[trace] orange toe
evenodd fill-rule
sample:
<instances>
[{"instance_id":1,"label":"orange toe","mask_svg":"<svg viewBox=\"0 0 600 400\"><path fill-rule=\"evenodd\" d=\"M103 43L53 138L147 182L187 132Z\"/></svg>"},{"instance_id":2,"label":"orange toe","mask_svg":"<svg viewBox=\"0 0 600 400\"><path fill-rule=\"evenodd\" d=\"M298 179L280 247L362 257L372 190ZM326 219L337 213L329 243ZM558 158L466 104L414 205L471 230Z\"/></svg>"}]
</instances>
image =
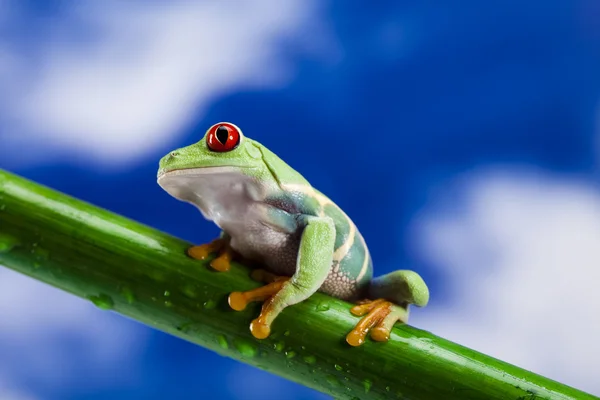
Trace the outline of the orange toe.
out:
<instances>
[{"instance_id":1,"label":"orange toe","mask_svg":"<svg viewBox=\"0 0 600 400\"><path fill-rule=\"evenodd\" d=\"M267 338L270 334L270 328L269 315L271 311L274 297L284 286L290 278L284 277L278 277L266 272L259 272L258 278L263 278L271 280L271 282L259 288L243 292L232 292L229 296L228 301L231 308L237 311L243 311L250 302L259 301L264 301L260 314L250 325L250 330L253 336L258 339L262 339Z\"/></svg>"},{"instance_id":2,"label":"orange toe","mask_svg":"<svg viewBox=\"0 0 600 400\"><path fill-rule=\"evenodd\" d=\"M220 238L214 240L209 243L191 247L187 250L187 254L191 257L200 260L204 260L209 257L213 253L218 251L224 247L226 243L225 239Z\"/></svg>"},{"instance_id":3,"label":"orange toe","mask_svg":"<svg viewBox=\"0 0 600 400\"><path fill-rule=\"evenodd\" d=\"M367 334L371 333L372 339L376 341L386 341L389 339L391 327L395 321L390 326L389 321L392 321L388 317L392 311L393 304L383 299L380 299L367 303L360 304L352 308L351 312L355 315L363 317L357 324L353 330L346 336L346 342L352 346L360 346L365 342Z\"/></svg>"}]
</instances>

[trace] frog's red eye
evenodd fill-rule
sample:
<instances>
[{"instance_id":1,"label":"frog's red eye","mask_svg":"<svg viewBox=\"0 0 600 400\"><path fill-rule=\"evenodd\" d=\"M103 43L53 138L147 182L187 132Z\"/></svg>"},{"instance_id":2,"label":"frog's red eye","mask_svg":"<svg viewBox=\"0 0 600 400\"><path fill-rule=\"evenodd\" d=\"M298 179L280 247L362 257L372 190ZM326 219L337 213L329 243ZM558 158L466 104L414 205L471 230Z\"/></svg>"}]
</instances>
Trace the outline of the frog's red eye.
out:
<instances>
[{"instance_id":1,"label":"frog's red eye","mask_svg":"<svg viewBox=\"0 0 600 400\"><path fill-rule=\"evenodd\" d=\"M210 128L206 137L206 142L209 149L216 152L226 152L234 149L240 144L240 134L239 130L235 125L228 123L220 123L214 125Z\"/></svg>"}]
</instances>

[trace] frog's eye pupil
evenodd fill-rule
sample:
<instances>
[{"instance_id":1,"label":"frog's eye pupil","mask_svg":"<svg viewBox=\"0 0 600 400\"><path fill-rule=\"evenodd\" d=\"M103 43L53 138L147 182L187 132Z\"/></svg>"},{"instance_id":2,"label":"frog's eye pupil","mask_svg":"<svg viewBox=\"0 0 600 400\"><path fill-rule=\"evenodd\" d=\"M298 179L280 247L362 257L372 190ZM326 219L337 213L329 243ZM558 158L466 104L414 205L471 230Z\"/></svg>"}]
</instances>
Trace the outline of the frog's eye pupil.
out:
<instances>
[{"instance_id":1,"label":"frog's eye pupil","mask_svg":"<svg viewBox=\"0 0 600 400\"><path fill-rule=\"evenodd\" d=\"M225 127L226 126L220 125L216 131L216 137L219 142L224 145L225 145L230 135L229 134L229 130Z\"/></svg>"},{"instance_id":2,"label":"frog's eye pupil","mask_svg":"<svg viewBox=\"0 0 600 400\"><path fill-rule=\"evenodd\" d=\"M233 150L239 145L241 137L240 131L235 125L228 123L220 123L212 126L207 133L206 142L209 149L216 152L225 152Z\"/></svg>"}]
</instances>

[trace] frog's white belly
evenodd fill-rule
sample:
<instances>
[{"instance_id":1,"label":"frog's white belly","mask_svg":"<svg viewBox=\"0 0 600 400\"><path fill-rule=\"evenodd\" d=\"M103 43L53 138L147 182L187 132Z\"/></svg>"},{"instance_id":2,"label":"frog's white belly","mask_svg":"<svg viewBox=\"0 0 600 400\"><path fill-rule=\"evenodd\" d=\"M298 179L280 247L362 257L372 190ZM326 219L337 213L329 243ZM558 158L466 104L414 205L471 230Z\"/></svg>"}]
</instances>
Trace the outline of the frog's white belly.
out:
<instances>
[{"instance_id":1,"label":"frog's white belly","mask_svg":"<svg viewBox=\"0 0 600 400\"><path fill-rule=\"evenodd\" d=\"M256 180L240 173L236 169L229 167L210 167L201 169L174 171L161 177L158 182L160 186L175 198L195 205L207 219L212 221L231 236L230 246L245 258L257 261L269 268L273 273L291 276L295 270L301 232L297 231L286 231L268 223L268 205L263 202L269 189Z\"/></svg>"},{"instance_id":2,"label":"frog's white belly","mask_svg":"<svg viewBox=\"0 0 600 400\"><path fill-rule=\"evenodd\" d=\"M295 270L300 241L300 232L296 233L289 233L278 231L259 222L250 218L244 226L235 225L230 230L223 228L231 237L230 245L237 252L247 259L254 260L262 264L275 274L291 276Z\"/></svg>"}]
</instances>

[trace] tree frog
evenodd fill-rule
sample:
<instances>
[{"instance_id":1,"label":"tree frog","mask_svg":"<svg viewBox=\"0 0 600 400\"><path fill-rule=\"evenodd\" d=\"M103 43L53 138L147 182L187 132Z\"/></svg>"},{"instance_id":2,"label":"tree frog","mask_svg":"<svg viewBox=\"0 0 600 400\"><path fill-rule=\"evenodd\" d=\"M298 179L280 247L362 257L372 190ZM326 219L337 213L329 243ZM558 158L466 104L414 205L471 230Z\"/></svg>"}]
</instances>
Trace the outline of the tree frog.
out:
<instances>
[{"instance_id":1,"label":"tree frog","mask_svg":"<svg viewBox=\"0 0 600 400\"><path fill-rule=\"evenodd\" d=\"M399 270L374 278L371 256L364 239L351 219L331 200L315 188L301 175L260 143L244 136L240 128L231 123L221 122L210 127L199 142L170 152L160 160L157 181L166 192L177 199L195 205L205 218L214 222L221 230L221 236L209 243L190 247L187 255L202 261L212 254L216 255L209 265L216 270L226 272L234 258L253 261L265 269L253 269L252 277L266 284L259 289L229 293L228 302L233 310L243 310L249 302L263 301L261 312L249 325L254 338L263 339L269 336L272 323L285 308L303 301L318 291L355 303L350 313L363 317L346 337L347 343L354 347L363 344L368 334L374 341L387 341L395 322L406 323L409 315L409 305L424 306L429 302L429 289L418 273L408 270Z\"/></svg>"}]
</instances>

